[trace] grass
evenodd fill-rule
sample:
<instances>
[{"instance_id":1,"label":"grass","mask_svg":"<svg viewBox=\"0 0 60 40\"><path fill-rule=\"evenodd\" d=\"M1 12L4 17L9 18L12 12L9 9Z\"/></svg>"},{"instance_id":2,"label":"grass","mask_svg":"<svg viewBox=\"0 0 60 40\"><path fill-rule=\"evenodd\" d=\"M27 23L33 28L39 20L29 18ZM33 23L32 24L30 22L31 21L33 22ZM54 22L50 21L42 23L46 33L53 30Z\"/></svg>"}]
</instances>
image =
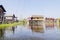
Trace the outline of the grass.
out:
<instances>
[{"instance_id":1,"label":"grass","mask_svg":"<svg viewBox=\"0 0 60 40\"><path fill-rule=\"evenodd\" d=\"M21 25L26 25L27 23L28 22L24 20L22 21L17 22L6 24L0 24L0 29L5 29L5 28L14 26Z\"/></svg>"},{"instance_id":2,"label":"grass","mask_svg":"<svg viewBox=\"0 0 60 40\"><path fill-rule=\"evenodd\" d=\"M4 24L0 24L0 29L3 29L9 27L20 25L22 25L22 22L13 22L15 23Z\"/></svg>"}]
</instances>

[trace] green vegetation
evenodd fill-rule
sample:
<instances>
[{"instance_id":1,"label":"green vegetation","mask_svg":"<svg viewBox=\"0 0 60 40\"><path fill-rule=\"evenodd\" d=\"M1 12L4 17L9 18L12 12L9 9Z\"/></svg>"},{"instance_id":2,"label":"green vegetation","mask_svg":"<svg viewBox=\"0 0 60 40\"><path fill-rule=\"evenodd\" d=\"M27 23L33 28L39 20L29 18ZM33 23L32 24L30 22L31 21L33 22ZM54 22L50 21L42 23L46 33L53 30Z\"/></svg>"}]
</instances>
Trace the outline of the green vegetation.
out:
<instances>
[{"instance_id":1,"label":"green vegetation","mask_svg":"<svg viewBox=\"0 0 60 40\"><path fill-rule=\"evenodd\" d=\"M0 24L0 29L3 29L9 27L20 25L22 25L22 22L13 22L15 23L4 24Z\"/></svg>"},{"instance_id":2,"label":"green vegetation","mask_svg":"<svg viewBox=\"0 0 60 40\"><path fill-rule=\"evenodd\" d=\"M27 24L27 20L25 19L19 21L23 24L21 25L26 25Z\"/></svg>"},{"instance_id":3,"label":"green vegetation","mask_svg":"<svg viewBox=\"0 0 60 40\"><path fill-rule=\"evenodd\" d=\"M26 25L27 23L26 19L20 21L18 22L10 23L6 24L8 23L4 24L0 24L0 29L4 29L8 27L10 27L20 25Z\"/></svg>"}]
</instances>

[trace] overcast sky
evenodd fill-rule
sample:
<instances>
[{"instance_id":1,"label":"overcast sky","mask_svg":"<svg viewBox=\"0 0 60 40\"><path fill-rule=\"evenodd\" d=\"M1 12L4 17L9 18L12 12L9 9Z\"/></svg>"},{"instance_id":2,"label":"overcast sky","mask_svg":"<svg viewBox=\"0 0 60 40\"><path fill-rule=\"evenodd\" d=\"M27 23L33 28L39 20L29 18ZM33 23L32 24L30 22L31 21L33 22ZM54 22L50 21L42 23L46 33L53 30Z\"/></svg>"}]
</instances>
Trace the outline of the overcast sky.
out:
<instances>
[{"instance_id":1,"label":"overcast sky","mask_svg":"<svg viewBox=\"0 0 60 40\"><path fill-rule=\"evenodd\" d=\"M46 17L52 17L56 18L60 17L60 0L0 0L0 4L3 5L6 11L6 15L10 15L14 14L21 19L22 18L26 18L32 15L42 15Z\"/></svg>"}]
</instances>

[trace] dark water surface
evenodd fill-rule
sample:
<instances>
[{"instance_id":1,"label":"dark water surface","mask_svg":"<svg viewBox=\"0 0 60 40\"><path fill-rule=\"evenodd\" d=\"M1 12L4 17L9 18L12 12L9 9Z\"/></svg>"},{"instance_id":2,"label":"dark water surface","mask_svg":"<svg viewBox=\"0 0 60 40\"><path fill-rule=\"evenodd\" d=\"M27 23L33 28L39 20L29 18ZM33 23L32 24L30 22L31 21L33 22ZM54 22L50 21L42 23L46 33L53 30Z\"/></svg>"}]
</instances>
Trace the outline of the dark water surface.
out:
<instances>
[{"instance_id":1,"label":"dark water surface","mask_svg":"<svg viewBox=\"0 0 60 40\"><path fill-rule=\"evenodd\" d=\"M46 29L45 28L43 33L39 32L31 32L33 31L26 26L17 26L15 27L9 28L1 30L0 31L0 40L60 40L60 30L58 29L57 28L57 27Z\"/></svg>"}]
</instances>

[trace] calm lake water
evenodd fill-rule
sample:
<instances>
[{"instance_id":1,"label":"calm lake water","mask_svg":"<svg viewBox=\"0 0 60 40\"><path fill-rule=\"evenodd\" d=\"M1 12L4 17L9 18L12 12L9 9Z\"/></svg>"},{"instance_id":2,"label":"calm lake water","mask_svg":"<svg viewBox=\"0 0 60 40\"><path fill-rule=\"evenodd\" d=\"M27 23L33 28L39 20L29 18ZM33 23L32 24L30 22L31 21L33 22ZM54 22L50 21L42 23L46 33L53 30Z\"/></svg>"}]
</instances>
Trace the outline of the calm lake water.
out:
<instances>
[{"instance_id":1,"label":"calm lake water","mask_svg":"<svg viewBox=\"0 0 60 40\"><path fill-rule=\"evenodd\" d=\"M4 29L2 30L0 30L0 40L60 40L60 29L56 28L58 27L50 28L47 29L45 28L43 33L39 32L32 32L32 30L27 27L29 26L16 26L16 27Z\"/></svg>"}]
</instances>

